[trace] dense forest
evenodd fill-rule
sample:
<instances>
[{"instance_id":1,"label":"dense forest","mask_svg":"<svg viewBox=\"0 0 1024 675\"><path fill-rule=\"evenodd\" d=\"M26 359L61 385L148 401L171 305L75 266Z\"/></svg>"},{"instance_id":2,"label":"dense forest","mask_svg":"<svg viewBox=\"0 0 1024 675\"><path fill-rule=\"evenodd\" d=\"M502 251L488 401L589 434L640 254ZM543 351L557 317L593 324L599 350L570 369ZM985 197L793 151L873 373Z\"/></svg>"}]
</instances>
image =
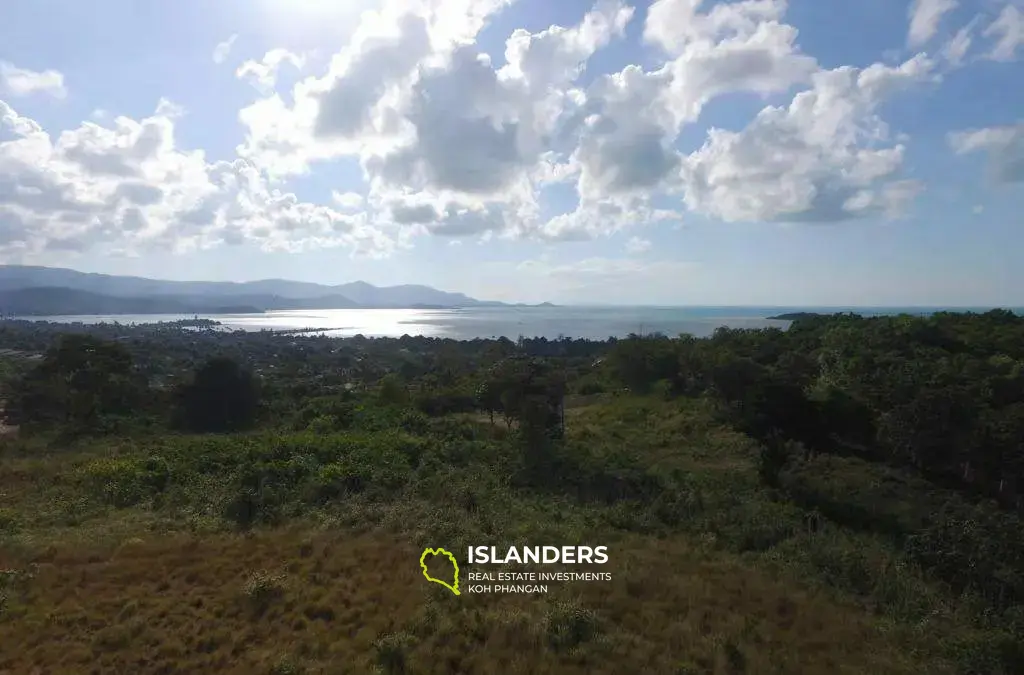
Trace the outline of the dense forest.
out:
<instances>
[{"instance_id":1,"label":"dense forest","mask_svg":"<svg viewBox=\"0 0 1024 675\"><path fill-rule=\"evenodd\" d=\"M13 321L0 322L0 374L7 429L0 441L0 579L0 645L0 672L161 672L616 673L625 670L665 673L1020 673L1024 664L1024 317L998 310L980 314L875 317L802 315L787 329L719 330L711 337L637 335L607 341L528 339L458 341L423 337L335 339L318 335L228 332L208 323L92 326ZM416 584L415 547L540 541L613 542L613 583L559 587L543 598L446 598ZM373 570L351 565L354 555L374 556Z\"/></svg>"}]
</instances>

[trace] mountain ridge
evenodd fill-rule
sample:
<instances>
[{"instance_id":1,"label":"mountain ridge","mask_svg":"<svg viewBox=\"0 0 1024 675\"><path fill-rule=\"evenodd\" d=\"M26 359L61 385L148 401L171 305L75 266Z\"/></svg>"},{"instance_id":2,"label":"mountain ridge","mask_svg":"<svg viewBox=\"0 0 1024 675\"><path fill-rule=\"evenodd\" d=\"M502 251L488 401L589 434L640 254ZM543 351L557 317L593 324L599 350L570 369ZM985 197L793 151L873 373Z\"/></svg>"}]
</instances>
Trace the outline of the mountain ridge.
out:
<instances>
[{"instance_id":1,"label":"mountain ridge","mask_svg":"<svg viewBox=\"0 0 1024 675\"><path fill-rule=\"evenodd\" d=\"M421 285L407 285L380 287L360 281L334 285L329 285L281 279L267 279L243 282L223 281L181 281L81 272L72 269L37 266L0 265L0 290L11 290L35 287L57 288L64 287L117 297L138 297L152 295L194 295L227 297L251 294L267 294L296 299L319 297L336 294L343 295L359 305L420 303L441 304L474 304L480 302L461 293L452 293Z\"/></svg>"},{"instance_id":2,"label":"mountain ridge","mask_svg":"<svg viewBox=\"0 0 1024 675\"><path fill-rule=\"evenodd\" d=\"M0 313L25 315L116 314L245 313L293 309L402 308L446 308L511 306L505 303L479 300L462 293L443 291L425 285L407 284L392 286L377 286L361 281L330 285L280 279L267 279L244 282L220 281L177 281L84 272L65 268L15 265L0 265Z\"/></svg>"}]
</instances>

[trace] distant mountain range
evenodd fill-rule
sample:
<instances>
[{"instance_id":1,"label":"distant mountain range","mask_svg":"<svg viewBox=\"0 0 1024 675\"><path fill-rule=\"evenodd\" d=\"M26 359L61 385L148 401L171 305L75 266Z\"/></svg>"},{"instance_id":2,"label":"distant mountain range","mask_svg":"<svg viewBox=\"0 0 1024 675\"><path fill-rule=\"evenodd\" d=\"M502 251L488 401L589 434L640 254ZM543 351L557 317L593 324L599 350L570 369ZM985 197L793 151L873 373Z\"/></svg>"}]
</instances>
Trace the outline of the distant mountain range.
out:
<instances>
[{"instance_id":1,"label":"distant mountain range","mask_svg":"<svg viewBox=\"0 0 1024 675\"><path fill-rule=\"evenodd\" d=\"M277 279L248 282L168 281L143 278L84 273L68 269L30 266L0 265L0 314L21 316L109 314L198 314L257 313L270 310L303 309L390 308L443 308L508 306L504 303L480 301L460 293L451 293L420 285L379 287L360 281L333 286Z\"/></svg>"}]
</instances>

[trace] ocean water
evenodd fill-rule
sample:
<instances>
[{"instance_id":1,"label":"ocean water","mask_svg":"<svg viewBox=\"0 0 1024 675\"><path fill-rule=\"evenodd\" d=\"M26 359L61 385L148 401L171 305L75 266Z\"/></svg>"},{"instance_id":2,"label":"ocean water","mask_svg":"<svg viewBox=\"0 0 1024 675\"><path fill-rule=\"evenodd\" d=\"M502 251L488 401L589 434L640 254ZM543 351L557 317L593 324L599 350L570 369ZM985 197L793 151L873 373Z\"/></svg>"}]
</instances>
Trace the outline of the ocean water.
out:
<instances>
[{"instance_id":1,"label":"ocean water","mask_svg":"<svg viewBox=\"0 0 1024 675\"><path fill-rule=\"evenodd\" d=\"M658 332L672 336L686 333L699 337L711 335L717 327L745 328L788 327L790 322L766 319L781 313L800 311L829 313L851 311L864 315L908 313L925 315L939 308L747 307L485 307L479 308L426 310L414 309L273 310L263 314L197 315L201 318L222 322L224 329L252 331L269 330L281 331L314 329L333 336L399 337L406 334L463 339L506 337L512 339L526 337L606 339L610 337L624 337L632 333L648 334ZM80 316L33 317L39 321L99 323L143 324L194 318L186 315L84 315ZM987 308L954 308L958 311L986 311Z\"/></svg>"}]
</instances>

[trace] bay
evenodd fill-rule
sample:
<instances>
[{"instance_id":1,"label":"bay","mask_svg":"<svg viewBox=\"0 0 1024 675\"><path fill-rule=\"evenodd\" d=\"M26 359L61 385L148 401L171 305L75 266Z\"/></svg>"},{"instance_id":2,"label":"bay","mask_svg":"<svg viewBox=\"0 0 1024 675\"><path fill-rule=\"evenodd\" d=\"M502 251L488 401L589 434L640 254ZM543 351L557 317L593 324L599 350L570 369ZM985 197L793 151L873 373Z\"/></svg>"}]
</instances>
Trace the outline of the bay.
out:
<instances>
[{"instance_id":1,"label":"bay","mask_svg":"<svg viewBox=\"0 0 1024 675\"><path fill-rule=\"evenodd\" d=\"M259 314L196 315L200 318L220 322L222 330L258 331L262 330L289 331L309 330L337 337L348 337L360 334L369 337L398 337L405 335L460 339L538 337L553 339L560 337L598 339L639 334L661 333L672 336L686 333L699 337L711 335L717 327L744 328L788 327L791 322L766 319L770 316L796 311L825 313L851 311L864 315L897 314L930 314L939 308L887 307L876 308L824 307L481 307L454 309L357 309L271 311ZM97 315L36 317L32 320L66 323L100 323L147 324L197 318L193 316L154 314L150 315ZM955 311L986 311L986 308L960 308Z\"/></svg>"}]
</instances>

